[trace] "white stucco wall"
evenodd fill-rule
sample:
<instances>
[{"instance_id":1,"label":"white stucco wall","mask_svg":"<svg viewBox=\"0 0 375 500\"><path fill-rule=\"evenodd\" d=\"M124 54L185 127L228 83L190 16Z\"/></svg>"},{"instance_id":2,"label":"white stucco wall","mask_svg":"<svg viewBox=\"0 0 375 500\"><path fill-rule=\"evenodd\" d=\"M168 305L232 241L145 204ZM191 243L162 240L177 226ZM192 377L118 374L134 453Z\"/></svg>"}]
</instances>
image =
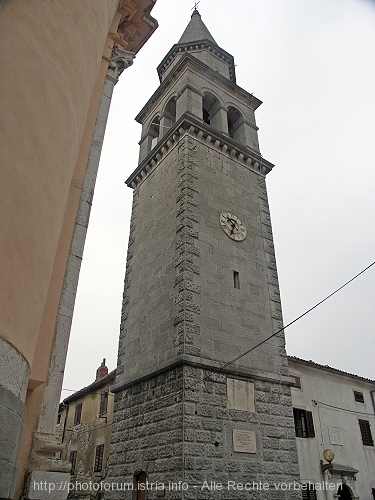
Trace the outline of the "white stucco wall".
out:
<instances>
[{"instance_id":1,"label":"white stucco wall","mask_svg":"<svg viewBox=\"0 0 375 500\"><path fill-rule=\"evenodd\" d=\"M313 412L315 438L307 438L297 437L297 447L300 471L301 481L308 482L321 483L327 479L322 475L320 462L323 458L323 450L328 449L334 450L335 458L332 463L351 467L358 470L355 481L348 480L348 484L362 500L374 500L370 489L375 488L375 447L363 445L358 419L369 421L373 439L375 438L375 412L371 394L375 389L375 383L364 379L328 369L312 363L308 365L289 358L290 374L301 378L301 388L292 388L292 397L293 407ZM336 491L323 492L317 491L317 500L327 500L332 498ZM363 393L364 403L356 402L354 396L354 390ZM333 444L340 440L342 444ZM330 480L336 482L336 477ZM336 439L332 436L335 431Z\"/></svg>"}]
</instances>

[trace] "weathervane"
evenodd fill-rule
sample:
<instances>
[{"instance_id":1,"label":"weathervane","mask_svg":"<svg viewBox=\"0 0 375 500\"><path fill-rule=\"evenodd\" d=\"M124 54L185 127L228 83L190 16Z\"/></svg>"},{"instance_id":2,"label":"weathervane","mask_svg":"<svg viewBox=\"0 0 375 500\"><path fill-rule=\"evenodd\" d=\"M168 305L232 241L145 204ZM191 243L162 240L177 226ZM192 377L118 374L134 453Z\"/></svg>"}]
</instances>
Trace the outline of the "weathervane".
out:
<instances>
[{"instance_id":1,"label":"weathervane","mask_svg":"<svg viewBox=\"0 0 375 500\"><path fill-rule=\"evenodd\" d=\"M194 10L193 9L198 11L197 7L200 2L200 0L197 2L195 2L194 7L190 10Z\"/></svg>"}]
</instances>

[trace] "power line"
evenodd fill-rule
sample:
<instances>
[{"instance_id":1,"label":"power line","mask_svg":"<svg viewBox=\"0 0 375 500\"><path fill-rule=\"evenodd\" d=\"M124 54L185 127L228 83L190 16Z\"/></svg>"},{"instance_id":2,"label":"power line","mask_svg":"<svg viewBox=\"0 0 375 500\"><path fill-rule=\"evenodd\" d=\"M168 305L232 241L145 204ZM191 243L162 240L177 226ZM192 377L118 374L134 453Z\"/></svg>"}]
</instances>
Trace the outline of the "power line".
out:
<instances>
[{"instance_id":1,"label":"power line","mask_svg":"<svg viewBox=\"0 0 375 500\"><path fill-rule=\"evenodd\" d=\"M365 272L375 264L375 261L369 265L353 277L323 299L307 310L292 321L272 334L261 341L233 359L219 367L217 371L220 373L226 368L237 361L256 349L273 338L277 335L281 333L287 328L292 325L315 309L330 298L341 290ZM195 387L209 378L207 375L198 381L193 383L187 387L183 388L172 395L168 395L158 399L158 403L174 398L180 394ZM71 390L67 389L62 389L65 390Z\"/></svg>"},{"instance_id":2,"label":"power line","mask_svg":"<svg viewBox=\"0 0 375 500\"><path fill-rule=\"evenodd\" d=\"M220 369L223 369L245 356L281 332L299 320L306 315L319 306L358 277L375 264L375 261L368 266L337 289L312 307L299 316L279 330L268 337L254 346L221 367Z\"/></svg>"},{"instance_id":3,"label":"power line","mask_svg":"<svg viewBox=\"0 0 375 500\"><path fill-rule=\"evenodd\" d=\"M218 368L218 372L222 371L229 366L245 356L259 347L274 337L282 332L287 328L315 309L345 287L352 282L375 264L375 261L369 265L353 277L323 299L310 308L285 326L247 350L243 353ZM200 380L177 392L173 395L169 395L160 399L163 401L170 399L177 396L179 394L194 387L208 379L207 375Z\"/></svg>"},{"instance_id":4,"label":"power line","mask_svg":"<svg viewBox=\"0 0 375 500\"><path fill-rule=\"evenodd\" d=\"M357 411L339 407L315 400L312 400L313 403L317 406L321 405L324 407L328 407L336 410L343 411L351 413L353 413L361 415L365 415L370 417L375 418L375 417L374 413L370 413Z\"/></svg>"}]
</instances>

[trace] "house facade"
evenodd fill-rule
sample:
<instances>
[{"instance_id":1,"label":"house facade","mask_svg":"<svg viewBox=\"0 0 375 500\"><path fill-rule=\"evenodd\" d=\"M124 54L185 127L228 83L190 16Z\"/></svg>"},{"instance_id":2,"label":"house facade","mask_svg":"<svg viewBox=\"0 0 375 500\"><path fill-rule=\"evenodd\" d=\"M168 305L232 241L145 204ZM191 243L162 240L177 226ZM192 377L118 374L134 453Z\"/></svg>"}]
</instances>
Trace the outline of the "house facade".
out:
<instances>
[{"instance_id":1,"label":"house facade","mask_svg":"<svg viewBox=\"0 0 375 500\"><path fill-rule=\"evenodd\" d=\"M330 500L336 498L349 499L374 500L375 496L375 381L312 362L289 356L290 373L295 379L295 384L292 390L292 400L296 434L298 459L301 483L315 485L315 492L310 492L309 499Z\"/></svg>"},{"instance_id":2,"label":"house facade","mask_svg":"<svg viewBox=\"0 0 375 500\"><path fill-rule=\"evenodd\" d=\"M288 360L290 372L295 381L291 391L300 478L291 488L300 489L303 500L347 500L352 499L375 500L375 450L374 446L375 424L375 381L341 371L331 367L289 356ZM71 479L72 489L69 495L73 498L98 498L106 492L100 481L107 482L108 458L113 417L113 394L110 390L115 380L114 370L81 390L66 398L60 406L57 432L66 446L65 458L72 463ZM81 487L91 481L95 485L85 490ZM106 397L108 393L107 413L103 413Z\"/></svg>"},{"instance_id":3,"label":"house facade","mask_svg":"<svg viewBox=\"0 0 375 500\"><path fill-rule=\"evenodd\" d=\"M56 429L56 433L65 445L62 454L62 458L71 464L69 498L101 498L100 483L105 480L107 472L107 465L112 424L114 394L110 392L115 380L115 370L109 373L104 359L102 365L98 368L96 380L91 384L68 397L60 404Z\"/></svg>"}]
</instances>

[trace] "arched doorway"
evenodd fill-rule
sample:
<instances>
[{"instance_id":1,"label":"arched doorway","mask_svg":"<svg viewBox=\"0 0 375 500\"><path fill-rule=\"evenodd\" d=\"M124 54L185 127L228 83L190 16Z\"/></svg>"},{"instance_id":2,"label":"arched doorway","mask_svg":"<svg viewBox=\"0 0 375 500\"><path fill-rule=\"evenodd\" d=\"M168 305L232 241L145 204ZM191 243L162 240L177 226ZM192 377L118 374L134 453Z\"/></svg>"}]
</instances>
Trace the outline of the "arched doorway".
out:
<instances>
[{"instance_id":1,"label":"arched doorway","mask_svg":"<svg viewBox=\"0 0 375 500\"><path fill-rule=\"evenodd\" d=\"M352 500L352 496L350 488L347 485L343 484L339 487L337 494L339 495L339 499L342 500Z\"/></svg>"}]
</instances>

